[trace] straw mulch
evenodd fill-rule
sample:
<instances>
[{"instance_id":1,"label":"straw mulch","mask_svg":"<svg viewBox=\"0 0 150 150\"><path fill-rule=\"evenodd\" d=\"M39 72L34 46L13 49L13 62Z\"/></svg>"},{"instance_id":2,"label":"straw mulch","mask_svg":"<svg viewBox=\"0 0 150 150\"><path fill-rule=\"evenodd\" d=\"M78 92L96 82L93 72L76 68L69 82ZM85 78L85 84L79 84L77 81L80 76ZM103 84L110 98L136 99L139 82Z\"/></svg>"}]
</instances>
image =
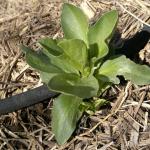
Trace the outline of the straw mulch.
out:
<instances>
[{"instance_id":1,"label":"straw mulch","mask_svg":"<svg viewBox=\"0 0 150 150\"><path fill-rule=\"evenodd\" d=\"M47 101L25 109L16 112L1 116L0 119L0 149L5 150L25 149L34 150L55 150L59 149L78 150L117 150L119 149L124 150L128 149L137 150L146 150L150 149L150 120L149 113L150 105L149 101L150 97L149 86L140 87L129 82L124 86L113 86L110 90L106 92L104 96L111 102L111 106L105 107L95 113L94 115L90 116L84 115L79 124L75 133L68 143L62 146L58 146L52 133L50 124L51 118L50 114L52 106L51 101ZM60 12L62 4L62 0L27 0L1 0L0 3L0 99L20 93L36 87L42 84L38 73L27 65L23 55L19 47L21 43L26 44L35 49L39 46L36 43L38 39L49 36L57 38L63 35L60 26ZM142 28L144 23L150 26L150 0L93 0L89 0L87 3L88 7L82 7L91 10L88 12L94 21L103 13L112 9L117 9L119 12L119 23L118 28L121 33L121 38L128 38L132 36ZM150 44L147 44L141 52L141 58L148 56L150 51ZM70 0L69 2L80 5L82 1L76 0Z\"/></svg>"}]
</instances>

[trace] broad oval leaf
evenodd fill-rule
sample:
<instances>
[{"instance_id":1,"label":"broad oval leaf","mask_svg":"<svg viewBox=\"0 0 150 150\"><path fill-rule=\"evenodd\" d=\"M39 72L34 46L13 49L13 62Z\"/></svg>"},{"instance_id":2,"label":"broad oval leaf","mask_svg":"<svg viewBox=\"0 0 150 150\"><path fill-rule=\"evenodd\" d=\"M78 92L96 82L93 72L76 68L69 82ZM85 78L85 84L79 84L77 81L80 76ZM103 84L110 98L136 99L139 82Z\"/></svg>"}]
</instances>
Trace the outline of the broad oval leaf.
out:
<instances>
[{"instance_id":1,"label":"broad oval leaf","mask_svg":"<svg viewBox=\"0 0 150 150\"><path fill-rule=\"evenodd\" d=\"M74 67L72 64L71 60L70 59L67 55L63 54L62 55L52 60L58 65L56 66L60 66L64 71L64 72L68 73L72 73L79 74L79 70L78 70L75 68Z\"/></svg>"},{"instance_id":2,"label":"broad oval leaf","mask_svg":"<svg viewBox=\"0 0 150 150\"><path fill-rule=\"evenodd\" d=\"M101 67L99 70L99 73L98 78L99 78L104 81L108 82L109 79L109 82L114 82L112 83L118 84L119 82L119 78L118 80L117 76L120 75L124 76L126 80L130 80L134 83L138 85L142 85L149 84L150 82L150 68L148 66L144 65L140 65L135 63L129 59L128 59L124 56L118 56L116 57L106 61Z\"/></svg>"},{"instance_id":3,"label":"broad oval leaf","mask_svg":"<svg viewBox=\"0 0 150 150\"><path fill-rule=\"evenodd\" d=\"M52 130L55 135L56 141L57 139L58 144L63 144L69 139L76 127L76 125L82 114L82 111L80 111L79 107L82 101L82 99L78 97L75 96L65 95L62 94L54 100L53 108L52 113Z\"/></svg>"},{"instance_id":4,"label":"broad oval leaf","mask_svg":"<svg viewBox=\"0 0 150 150\"><path fill-rule=\"evenodd\" d=\"M100 58L104 57L108 52L107 43L106 43L108 39L112 34L116 26L118 19L118 15L117 11L114 10L104 14L98 21L95 25L91 26L91 28L89 30L88 36L89 40L89 44L93 47L96 48L97 46L98 50L98 54L97 57ZM92 50L95 51L95 49Z\"/></svg>"},{"instance_id":5,"label":"broad oval leaf","mask_svg":"<svg viewBox=\"0 0 150 150\"><path fill-rule=\"evenodd\" d=\"M42 40L42 44L40 44L44 47L43 52L46 55L50 58L51 62L51 63L60 68L65 72L68 73L74 73L79 74L79 70L77 70L77 69L73 67L72 63L74 63L70 60L70 56L69 58L58 45L54 45L58 43L56 42L60 43L57 41L56 41L51 40L52 45L48 45L50 44L43 41ZM55 52L57 48L59 52L55 53ZM53 47L53 51L52 49Z\"/></svg>"},{"instance_id":6,"label":"broad oval leaf","mask_svg":"<svg viewBox=\"0 0 150 150\"><path fill-rule=\"evenodd\" d=\"M61 18L61 23L65 36L65 38L70 39L80 39L82 40L88 45L87 35L88 31L88 21L87 17L84 13L80 8L76 7L73 5L65 3L63 6L63 8Z\"/></svg>"},{"instance_id":7,"label":"broad oval leaf","mask_svg":"<svg viewBox=\"0 0 150 150\"><path fill-rule=\"evenodd\" d=\"M99 87L97 79L93 76L92 75L88 77L80 78L78 75L74 74L59 74L55 76L49 81L48 86L51 90L67 94L72 95L74 95L83 98L89 98L95 96L97 96L98 89Z\"/></svg>"},{"instance_id":8,"label":"broad oval leaf","mask_svg":"<svg viewBox=\"0 0 150 150\"><path fill-rule=\"evenodd\" d=\"M47 54L48 53L44 51L44 53L48 55L47 56L51 59L51 63L55 65L56 66L57 66L62 69L65 73L72 73L79 74L79 70L78 70L72 66L72 63L69 57L63 53L63 54L59 56L55 56L50 54Z\"/></svg>"},{"instance_id":9,"label":"broad oval leaf","mask_svg":"<svg viewBox=\"0 0 150 150\"><path fill-rule=\"evenodd\" d=\"M83 72L84 69L87 63L88 56L87 54L87 50L86 46L84 42L78 39L72 39L70 40L63 40L63 41L59 43L59 46L63 49L65 56L66 54L69 58L69 60L68 60L72 65L75 68L81 72Z\"/></svg>"},{"instance_id":10,"label":"broad oval leaf","mask_svg":"<svg viewBox=\"0 0 150 150\"><path fill-rule=\"evenodd\" d=\"M61 55L63 51L61 49L58 45L57 47L57 40L49 38L44 38L45 39L41 39L39 42L43 48L47 50L47 52L55 56L57 56Z\"/></svg>"},{"instance_id":11,"label":"broad oval leaf","mask_svg":"<svg viewBox=\"0 0 150 150\"><path fill-rule=\"evenodd\" d=\"M36 52L29 48L24 46L21 47L24 52L25 52L26 56L26 60L29 65L34 68L40 71L51 73L63 73L63 71L58 67L51 63L51 61L48 56L47 56L41 51Z\"/></svg>"}]
</instances>

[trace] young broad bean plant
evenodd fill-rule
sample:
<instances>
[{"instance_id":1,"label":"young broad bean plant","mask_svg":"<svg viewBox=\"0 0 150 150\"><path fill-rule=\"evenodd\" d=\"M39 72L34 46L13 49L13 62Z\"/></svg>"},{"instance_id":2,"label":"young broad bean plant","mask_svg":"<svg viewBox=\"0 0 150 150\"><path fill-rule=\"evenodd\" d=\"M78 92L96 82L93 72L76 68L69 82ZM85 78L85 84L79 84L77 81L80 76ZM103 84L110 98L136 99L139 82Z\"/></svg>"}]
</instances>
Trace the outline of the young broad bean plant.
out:
<instances>
[{"instance_id":1,"label":"young broad bean plant","mask_svg":"<svg viewBox=\"0 0 150 150\"><path fill-rule=\"evenodd\" d=\"M87 18L80 8L76 7L73 5L66 3L63 6L61 18L61 23L64 34L64 38L60 39L44 38L39 41L41 48L39 51L35 51L27 47L21 46L26 55L26 60L29 65L39 71L39 72L44 83L46 83L49 89L53 91L61 93L54 101L52 113L52 130L59 145L60 144L64 144L70 137L74 131L77 123L81 117L84 111L94 110L101 105L107 101L99 98L103 91L105 90L113 84L119 84L119 80L118 75L124 76L125 80L130 80L134 83L140 85L150 84L150 67L143 65L139 65L126 58L124 55L116 55L110 56L111 49L109 49L108 45L116 27L118 19L118 14L116 10L111 11L104 14L94 25L90 26Z\"/></svg>"}]
</instances>

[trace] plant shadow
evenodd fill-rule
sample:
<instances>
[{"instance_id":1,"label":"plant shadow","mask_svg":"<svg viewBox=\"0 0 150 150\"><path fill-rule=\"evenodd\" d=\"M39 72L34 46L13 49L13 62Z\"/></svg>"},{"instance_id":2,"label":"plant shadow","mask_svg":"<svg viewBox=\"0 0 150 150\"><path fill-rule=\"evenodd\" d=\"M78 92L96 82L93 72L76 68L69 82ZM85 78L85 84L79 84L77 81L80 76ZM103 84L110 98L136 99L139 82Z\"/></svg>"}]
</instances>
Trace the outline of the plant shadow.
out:
<instances>
[{"instance_id":1,"label":"plant shadow","mask_svg":"<svg viewBox=\"0 0 150 150\"><path fill-rule=\"evenodd\" d=\"M116 32L113 37L110 43L110 48L113 48L115 51L115 55L124 55L128 58L132 60L137 63L139 63L140 62L139 55L138 55L141 50L146 46L150 39L150 27L143 27L143 29L142 29L132 36L131 38L127 39L123 39L121 38L121 34L118 29L117 31L116 29ZM145 63L144 61L143 63Z\"/></svg>"}]
</instances>

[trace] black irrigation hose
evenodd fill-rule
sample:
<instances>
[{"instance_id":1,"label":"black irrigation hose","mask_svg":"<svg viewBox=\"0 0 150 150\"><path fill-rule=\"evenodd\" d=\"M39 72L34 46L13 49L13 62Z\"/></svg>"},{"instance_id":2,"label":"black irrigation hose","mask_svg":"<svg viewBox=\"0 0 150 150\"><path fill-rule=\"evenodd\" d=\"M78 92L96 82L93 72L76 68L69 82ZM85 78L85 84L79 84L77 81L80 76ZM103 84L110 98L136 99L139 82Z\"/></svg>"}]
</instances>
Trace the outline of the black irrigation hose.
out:
<instances>
[{"instance_id":1,"label":"black irrigation hose","mask_svg":"<svg viewBox=\"0 0 150 150\"><path fill-rule=\"evenodd\" d=\"M57 93L52 92L44 85L41 86L36 88L20 94L7 98L3 99L5 100L0 100L0 115L7 114L5 113L10 113L32 105L36 104L45 100L53 97L59 94Z\"/></svg>"}]
</instances>

